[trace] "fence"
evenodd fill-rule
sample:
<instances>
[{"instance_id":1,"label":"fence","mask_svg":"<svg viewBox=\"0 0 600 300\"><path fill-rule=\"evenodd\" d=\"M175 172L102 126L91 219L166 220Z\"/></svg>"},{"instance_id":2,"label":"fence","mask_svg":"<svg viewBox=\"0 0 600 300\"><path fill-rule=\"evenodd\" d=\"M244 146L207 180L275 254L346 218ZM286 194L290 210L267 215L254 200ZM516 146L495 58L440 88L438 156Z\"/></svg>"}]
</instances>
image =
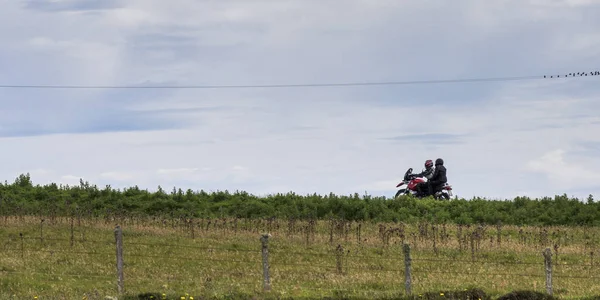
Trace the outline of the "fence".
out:
<instances>
[{"instance_id":1,"label":"fence","mask_svg":"<svg viewBox=\"0 0 600 300\"><path fill-rule=\"evenodd\" d=\"M114 239L112 243L114 248L114 279L116 279L116 290L119 294L123 294L127 287L127 264L128 256L152 259L162 258L184 260L197 260L213 262L218 261L225 261L232 264L260 262L262 267L260 281L263 291L277 290L280 286L272 281L270 257L272 258L269 242L272 237L268 234L258 235L256 239L257 250L234 248L221 248L170 244L126 242L121 226L115 226L114 231ZM413 296L414 266L425 266L432 263L448 265L452 263L477 264L525 265L544 271L544 274L516 273L512 272L504 273L494 273L486 272L485 275L491 276L508 277L516 276L523 277L545 277L545 290L547 294L553 295L553 278L572 278L600 279L600 277L588 276L569 276L553 274L552 250L548 248L539 253L539 263L528 262L488 261L479 259L472 253L471 260L443 259L432 257L413 257L409 243L402 243L402 249L404 268L400 269L357 267L356 275L362 272L390 272L404 274L403 285L399 284L394 288L395 292ZM191 248L195 251L199 250L218 251L232 251L240 253L256 254L254 262L247 257L240 259L217 259L209 257L196 258L192 257L178 256L169 251L167 256L130 253L124 252L124 245L133 245L146 247L181 248ZM352 255L339 244L332 253L318 253L296 250L280 252L281 256L290 255L300 255L333 256L335 265L317 265L295 261L280 262L277 264L295 267L301 272L301 268L312 267L321 267L328 268L336 274L346 274L348 270L345 261L349 258L354 258L358 260L383 259L372 255ZM71 236L67 239L49 238L44 236L43 226L40 226L40 238L29 237L19 234L20 249L4 247L8 251L20 251L22 260L25 255L24 239L39 239L41 243L52 241L68 241L73 248L75 240L71 224ZM445 275L459 274L463 276L480 276L484 274L480 272L423 269L417 272L426 275L434 274ZM108 255L104 252L85 251L28 249L27 251L56 253L63 252L76 255ZM53 274L40 272L39 274L69 276L78 276L106 278L106 275L82 274ZM107 241L97 241L83 238L80 242L100 244L107 244ZM16 271L0 270L1 272L20 274ZM589 266L594 266L593 256ZM588 266L587 264L572 264L570 265ZM436 249L435 254L440 250Z\"/></svg>"},{"instance_id":2,"label":"fence","mask_svg":"<svg viewBox=\"0 0 600 300\"><path fill-rule=\"evenodd\" d=\"M324 221L316 222L308 220L303 223L287 220L285 224L277 220L129 219L110 220L77 218L5 217L3 221L8 234L0 260L0 274L22 276L14 280L26 280L35 274L50 281L63 281L68 277L89 281L89 288L101 286L104 290L121 294L155 289L159 282L174 286L170 290L199 285L204 289L221 292L236 289L252 292L296 293L300 290L315 290L317 294L322 292L409 295L416 295L426 291L442 291L468 284L493 291L521 288L528 284L545 293L574 296L574 290L585 291L578 295L600 294L600 283L594 257L594 230L588 229L551 232L552 228L539 228L539 237L529 232L538 228L504 228L495 225L495 231L489 233L479 226L470 228L457 225L455 241L445 225L426 224L413 228L395 225L389 227L377 224ZM259 234L268 231L274 236ZM109 225L114 221L122 226ZM39 288L48 290L50 285Z\"/></svg>"}]
</instances>

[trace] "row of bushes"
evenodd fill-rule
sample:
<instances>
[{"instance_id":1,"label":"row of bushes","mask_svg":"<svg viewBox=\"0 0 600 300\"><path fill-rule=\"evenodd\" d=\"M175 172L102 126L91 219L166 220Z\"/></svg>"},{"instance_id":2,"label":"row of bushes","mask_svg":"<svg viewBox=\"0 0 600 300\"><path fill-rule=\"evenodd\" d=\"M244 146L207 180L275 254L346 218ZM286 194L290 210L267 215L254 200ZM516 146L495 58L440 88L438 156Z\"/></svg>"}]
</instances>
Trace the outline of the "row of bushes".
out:
<instances>
[{"instance_id":1,"label":"row of bushes","mask_svg":"<svg viewBox=\"0 0 600 300\"><path fill-rule=\"evenodd\" d=\"M259 197L243 192L211 192L174 189L169 193L160 188L155 193L140 189L136 186L121 190L108 186L101 188L82 181L79 186L33 185L28 173L20 176L12 183L6 182L0 185L0 214L8 215L21 214L46 214L69 215L77 212L98 215L114 213L172 217L187 216L191 217L292 218L302 219L311 218L321 219L333 217L350 220L415 222L423 219L462 224L484 223L489 224L499 223L517 225L600 225L600 203L590 198L584 201L564 195L539 199L519 197L512 200L456 199L445 201L407 197L395 199L356 194L347 196L330 195L298 195L294 193L281 194Z\"/></svg>"}]
</instances>

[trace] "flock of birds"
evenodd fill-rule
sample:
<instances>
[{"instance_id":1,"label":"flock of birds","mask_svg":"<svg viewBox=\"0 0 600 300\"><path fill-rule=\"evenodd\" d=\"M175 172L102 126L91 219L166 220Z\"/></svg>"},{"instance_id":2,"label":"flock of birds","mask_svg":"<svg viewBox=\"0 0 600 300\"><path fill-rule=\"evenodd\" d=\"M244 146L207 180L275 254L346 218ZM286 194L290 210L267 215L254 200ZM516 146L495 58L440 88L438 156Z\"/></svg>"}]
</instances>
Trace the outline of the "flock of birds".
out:
<instances>
[{"instance_id":1,"label":"flock of birds","mask_svg":"<svg viewBox=\"0 0 600 300\"><path fill-rule=\"evenodd\" d=\"M568 75L564 75L563 77L573 77L592 76L600 76L600 71L593 71L588 73L586 72L569 73ZM560 75L555 76L560 79L561 75ZM547 75L544 75L544 78L548 78ZM549 78L554 78L554 76L549 76Z\"/></svg>"}]
</instances>

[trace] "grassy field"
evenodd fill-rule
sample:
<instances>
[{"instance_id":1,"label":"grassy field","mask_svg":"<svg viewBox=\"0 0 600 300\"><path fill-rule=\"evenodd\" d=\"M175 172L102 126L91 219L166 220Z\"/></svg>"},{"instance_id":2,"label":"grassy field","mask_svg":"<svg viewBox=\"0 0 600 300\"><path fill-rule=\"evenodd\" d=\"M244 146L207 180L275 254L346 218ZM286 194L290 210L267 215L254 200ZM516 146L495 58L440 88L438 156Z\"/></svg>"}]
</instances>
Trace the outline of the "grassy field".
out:
<instances>
[{"instance_id":1,"label":"grassy field","mask_svg":"<svg viewBox=\"0 0 600 300\"><path fill-rule=\"evenodd\" d=\"M146 219L123 219L119 220L29 217L1 217L0 238L3 242L0 254L0 299L90 299L103 299L107 296L117 297L116 253L114 228L118 223L123 229L125 294L132 296L150 292L161 298L163 293L170 299L213 297L224 298L235 295L251 295L260 298L278 297L317 298L328 296L354 296L368 298L403 296L405 292L403 243L410 243L412 262L412 289L414 295L478 287L494 298L515 290L545 291L545 279L543 251L547 246L553 250L553 294L564 299L600 295L600 259L596 258L599 248L600 230L596 228L571 227L459 226L450 224L352 223L329 220L313 221L222 219L214 220ZM262 277L261 233L271 233L268 247L272 291L264 292Z\"/></svg>"}]
</instances>

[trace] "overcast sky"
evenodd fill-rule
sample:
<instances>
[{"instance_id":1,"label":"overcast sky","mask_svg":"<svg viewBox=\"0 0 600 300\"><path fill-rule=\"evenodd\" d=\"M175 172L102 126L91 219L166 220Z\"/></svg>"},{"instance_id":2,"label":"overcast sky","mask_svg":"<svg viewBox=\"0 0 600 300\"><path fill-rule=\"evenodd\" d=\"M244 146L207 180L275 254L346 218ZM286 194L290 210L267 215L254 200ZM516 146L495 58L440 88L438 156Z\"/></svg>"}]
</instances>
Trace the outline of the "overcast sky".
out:
<instances>
[{"instance_id":1,"label":"overcast sky","mask_svg":"<svg viewBox=\"0 0 600 300\"><path fill-rule=\"evenodd\" d=\"M520 194L535 197L567 193L572 196L600 195L600 76L582 78L379 86L229 89L30 89L0 88L0 137L1 141L0 178L12 182L19 174L29 172L34 183L78 184L80 177L101 187L107 184L120 188L134 185L154 191L159 184L165 189L244 190L257 194L293 191L299 193L354 193L393 196L396 185L408 167L421 171L425 159L445 159L449 182L459 197L511 198ZM0 85L244 85L433 80L567 74L600 70L600 1L590 0L414 0L231 0L209 1L187 0L73 0L33 1L0 0Z\"/></svg>"}]
</instances>

